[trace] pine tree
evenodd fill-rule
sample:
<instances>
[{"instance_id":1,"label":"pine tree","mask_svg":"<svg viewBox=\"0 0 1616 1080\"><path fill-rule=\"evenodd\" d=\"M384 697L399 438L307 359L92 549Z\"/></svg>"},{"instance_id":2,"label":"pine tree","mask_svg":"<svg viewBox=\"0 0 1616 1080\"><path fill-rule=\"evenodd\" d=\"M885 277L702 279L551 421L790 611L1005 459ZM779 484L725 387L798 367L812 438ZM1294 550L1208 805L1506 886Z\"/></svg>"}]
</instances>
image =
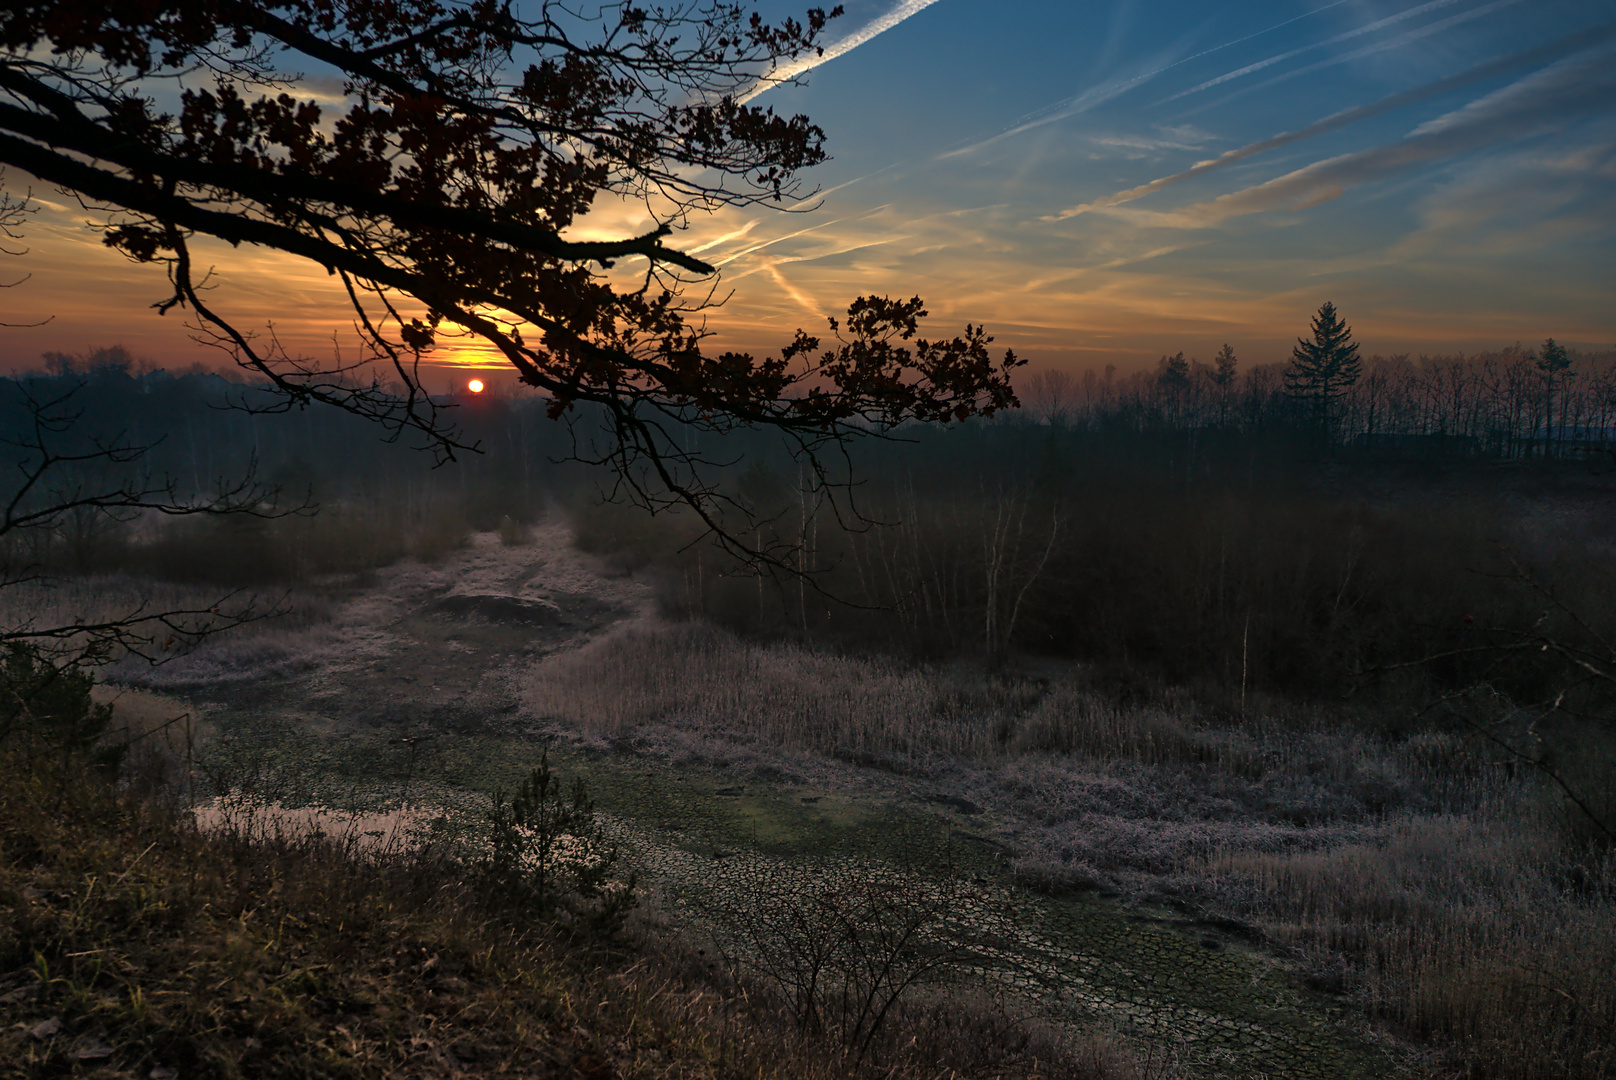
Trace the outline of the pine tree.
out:
<instances>
[{"instance_id":1,"label":"pine tree","mask_svg":"<svg viewBox=\"0 0 1616 1080\"><path fill-rule=\"evenodd\" d=\"M1238 360L1231 345L1225 342L1222 349L1214 358L1215 369L1211 377L1217 388L1219 403L1219 426L1226 425L1229 402L1238 372Z\"/></svg>"},{"instance_id":2,"label":"pine tree","mask_svg":"<svg viewBox=\"0 0 1616 1080\"><path fill-rule=\"evenodd\" d=\"M1571 363L1567 347L1557 344L1552 337L1545 341L1540 355L1536 361L1536 366L1545 374L1545 410L1546 422L1545 426L1544 451L1546 457L1556 437L1554 426L1554 387L1557 376L1568 369Z\"/></svg>"},{"instance_id":3,"label":"pine tree","mask_svg":"<svg viewBox=\"0 0 1616 1080\"><path fill-rule=\"evenodd\" d=\"M1170 393L1177 393L1187 389L1190 383L1190 364L1182 351L1171 357L1163 356L1158 364L1158 381L1161 387Z\"/></svg>"},{"instance_id":4,"label":"pine tree","mask_svg":"<svg viewBox=\"0 0 1616 1080\"><path fill-rule=\"evenodd\" d=\"M1292 364L1285 374L1286 389L1291 396L1305 403L1315 424L1323 431L1328 432L1332 421L1333 406L1357 380L1361 373L1358 344L1352 341L1350 328L1340 318L1333 303L1326 301L1312 321L1313 340L1299 339L1293 351Z\"/></svg>"}]
</instances>

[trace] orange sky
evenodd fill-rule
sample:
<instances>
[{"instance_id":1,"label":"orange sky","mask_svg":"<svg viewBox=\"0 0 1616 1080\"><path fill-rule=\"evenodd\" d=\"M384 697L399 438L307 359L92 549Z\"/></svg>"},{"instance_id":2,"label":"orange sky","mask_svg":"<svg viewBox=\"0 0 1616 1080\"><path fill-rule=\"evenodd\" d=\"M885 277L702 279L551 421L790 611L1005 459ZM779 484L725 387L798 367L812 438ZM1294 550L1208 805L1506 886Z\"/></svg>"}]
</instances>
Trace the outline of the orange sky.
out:
<instances>
[{"instance_id":1,"label":"orange sky","mask_svg":"<svg viewBox=\"0 0 1616 1080\"><path fill-rule=\"evenodd\" d=\"M778 349L799 325L816 333L858 293L920 294L928 301L931 334L957 333L967 321L986 323L1000 346L1014 348L1036 366L1141 368L1178 349L1206 360L1227 340L1248 363L1281 360L1320 302L1330 298L1346 313L1367 353L1476 351L1549 336L1603 349L1616 335L1607 307L1594 295L1579 309L1541 315L1524 303L1477 308L1460 282L1449 309L1400 297L1401 274L1377 275L1373 267L1320 288L1320 262L1275 258L1261 272L1277 279L1273 291L1156 266L1150 252L1095 267L1029 264L1007 239L1002 245L967 213L904 218L891 206L838 217L835 196L811 216L787 217L766 209L729 213L695 224L685 246L726 262L720 288L734 294L709 316L713 348ZM183 311L159 315L151 306L168 295L161 269L133 264L100 245L82 212L54 201L27 230L28 254L10 261L12 276L31 276L0 296L0 318L13 324L49 317L45 325L0 330L0 362L12 370L34 366L47 349L76 353L118 343L162 366L223 365L225 355L195 342ZM321 268L272 252L199 242L217 271L211 303L262 336L273 331L288 347L321 358L356 355L346 298ZM489 348L449 343L432 358L443 369L505 367ZM753 247L807 228L781 257Z\"/></svg>"},{"instance_id":2,"label":"orange sky","mask_svg":"<svg viewBox=\"0 0 1616 1080\"><path fill-rule=\"evenodd\" d=\"M1575 0L1364 0L1316 5L1270 0L1212 11L1184 0L1145 0L1107 5L969 5L900 0L849 2L840 41L802 87L773 88L754 103L807 114L827 130L832 160L812 171L823 197L811 213L783 214L763 206L695 218L674 241L721 266L726 305L709 316L713 348L771 351L864 293L925 297L934 337L976 321L1038 367L1139 369L1177 351L1206 360L1228 341L1247 364L1283 360L1321 302L1335 302L1368 355L1488 350L1550 336L1584 349L1611 349L1616 330L1616 28ZM21 258L0 259L0 281L32 275L0 296L0 322L48 324L0 330L0 370L32 367L46 349L77 353L117 343L165 367L228 361L192 342L179 310L160 317L150 306L167 295L161 270L133 265L102 247L75 202L45 188ZM320 268L260 250L198 243L217 270L214 304L236 323L319 359L355 355L345 300ZM635 236L653 224L639 205L601 204L575 233L580 238ZM445 347L435 359L445 384L467 377L451 369L501 364L484 349Z\"/></svg>"}]
</instances>

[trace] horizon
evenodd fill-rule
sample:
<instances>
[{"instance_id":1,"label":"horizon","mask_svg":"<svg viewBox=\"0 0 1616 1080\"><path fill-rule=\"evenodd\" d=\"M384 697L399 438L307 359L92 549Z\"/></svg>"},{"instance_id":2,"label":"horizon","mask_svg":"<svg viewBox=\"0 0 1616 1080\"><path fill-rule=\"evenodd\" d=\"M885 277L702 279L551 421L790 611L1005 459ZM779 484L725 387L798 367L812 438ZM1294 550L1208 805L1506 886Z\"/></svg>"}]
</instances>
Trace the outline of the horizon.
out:
<instances>
[{"instance_id":1,"label":"horizon","mask_svg":"<svg viewBox=\"0 0 1616 1080\"><path fill-rule=\"evenodd\" d=\"M820 189L816 209L798 216L755 206L693 219L674 241L722 267L717 289L730 300L708 315L712 349L774 353L800 327L816 334L858 294L921 295L931 314L922 332L947 337L976 322L1039 369L1140 371L1177 352L1206 361L1227 341L1247 365L1283 362L1321 302L1334 301L1366 354L1450 355L1536 347L1549 336L1583 353L1616 349L1616 307L1610 301L1616 189L1616 26L1573 0L1526 6L1513 0L1267 2L1209 15L1176 0L1076 11L1041 3L1006 11L957 0L855 0L829 29L825 57L803 68L806 85L768 88L753 103L807 116L826 129L832 159L804 176ZM6 262L3 322L14 323L0 339L3 370L27 370L48 350L77 354L117 344L170 370L229 361L189 339L178 311L162 317L150 308L167 290L160 268L134 265L102 246L73 200L34 184L38 213L23 229L24 255ZM350 315L321 268L260 250L199 242L239 323L325 360L345 347ZM601 204L572 231L579 239L641 231L649 221L642 206ZM485 350L447 345L425 366L445 372L504 367ZM777 18L797 9L771 0L763 14ZM7 187L21 194L28 179L13 172Z\"/></svg>"}]
</instances>

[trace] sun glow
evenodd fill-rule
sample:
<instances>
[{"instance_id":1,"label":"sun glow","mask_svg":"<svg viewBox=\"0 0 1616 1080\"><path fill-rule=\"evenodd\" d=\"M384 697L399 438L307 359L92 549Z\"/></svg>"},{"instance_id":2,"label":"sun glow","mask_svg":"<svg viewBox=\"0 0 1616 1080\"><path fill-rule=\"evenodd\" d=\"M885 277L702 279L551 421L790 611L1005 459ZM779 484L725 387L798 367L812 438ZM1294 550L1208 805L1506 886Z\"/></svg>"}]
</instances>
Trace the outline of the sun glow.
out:
<instances>
[{"instance_id":1,"label":"sun glow","mask_svg":"<svg viewBox=\"0 0 1616 1080\"><path fill-rule=\"evenodd\" d=\"M474 394L478 394L483 392L485 388L485 384L482 380L474 378L468 382L467 387L470 392Z\"/></svg>"}]
</instances>

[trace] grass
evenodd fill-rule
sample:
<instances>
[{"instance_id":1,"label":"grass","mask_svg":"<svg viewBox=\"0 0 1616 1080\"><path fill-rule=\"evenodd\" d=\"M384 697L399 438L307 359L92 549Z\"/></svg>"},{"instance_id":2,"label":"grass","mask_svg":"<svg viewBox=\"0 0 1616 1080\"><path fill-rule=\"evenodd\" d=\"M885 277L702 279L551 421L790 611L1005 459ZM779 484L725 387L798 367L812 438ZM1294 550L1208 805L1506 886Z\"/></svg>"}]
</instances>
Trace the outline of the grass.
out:
<instances>
[{"instance_id":1,"label":"grass","mask_svg":"<svg viewBox=\"0 0 1616 1080\"><path fill-rule=\"evenodd\" d=\"M72 762L27 760L0 751L0 1072L7 1076L375 1077L533 1075L648 1077L1026 1076L1134 1080L1168 1075L1097 1038L1062 1039L997 1004L958 996L915 1001L899 1017L904 1038L888 1040L861 1071L835 1045L802 1036L769 997L732 982L699 951L659 929L655 909L637 923L632 942L580 938L516 910L498 908L469 888L465 867L415 829L412 843L367 843L374 822L333 822L316 816L204 814L203 823L92 779Z\"/></svg>"},{"instance_id":2,"label":"grass","mask_svg":"<svg viewBox=\"0 0 1616 1080\"><path fill-rule=\"evenodd\" d=\"M1125 697L1071 665L985 679L976 669L752 642L707 625L634 623L543 663L526 685L527 709L568 727L615 739L750 743L760 761L774 745L916 773L1015 824L1013 867L1024 883L1053 892L1092 889L1223 921L1276 950L1308 983L1441 1048L1446 1076L1591 1078L1616 1076L1614 868L1550 787L1463 730L1346 708L1302 707L1253 692L1248 711L1209 707L1161 684ZM216 1072L234 1055L262 1075L373 1075L539 1068L602 1050L623 1075L841 1075L829 1048L802 1042L765 993L729 982L648 917L632 955L579 947L546 928L488 908L430 846L382 845L382 858L358 850L375 823L202 832L146 803L99 795L63 778L12 771L0 778L1 1060L23 1060L33 1076L74 1070ZM1149 1069L1097 1039L1062 1045L985 1002L921 1001L898 1028L918 1041L881 1049L881 1068L916 1077L944 1061L965 1074L1033 1074L1053 1053L1065 1075L1125 1076ZM298 614L222 637L198 654L139 676L148 686L180 688L314 667L350 640L335 598L293 592ZM108 578L69 582L42 596L65 611L162 588L175 601L209 594L208 587ZM1589 738L1571 748L1584 786L1610 782L1598 742ZM650 1001L631 1017L601 1005L623 988ZM137 730L164 733L166 703L147 700ZM153 757L177 771L181 745L152 736ZM422 967L433 954L454 970L447 990ZM552 1038L558 1057L522 1057ZM58 1034L31 1036L54 1018Z\"/></svg>"},{"instance_id":3,"label":"grass","mask_svg":"<svg viewBox=\"0 0 1616 1080\"><path fill-rule=\"evenodd\" d=\"M1222 852L1209 861L1218 892L1259 916L1269 931L1324 966L1335 956L1352 957L1354 990L1369 1009L1421 1037L1452 1047L1455 1058L1497 1075L1527 1078L1611 1076L1616 1070L1616 881L1608 858L1586 876L1590 884L1579 897L1564 878L1567 863L1550 822L1535 830L1525 822L1466 816L1408 815L1382 825L1374 837L1305 853Z\"/></svg>"},{"instance_id":4,"label":"grass","mask_svg":"<svg viewBox=\"0 0 1616 1080\"><path fill-rule=\"evenodd\" d=\"M669 730L690 743L728 738L827 753L853 749L857 761L925 774L1018 823L1015 870L1027 884L1051 891L1095 889L1233 922L1279 951L1312 986L1346 994L1369 1013L1441 1048L1450 1068L1476 1077L1616 1077L1616 871L1610 853L1591 847L1558 792L1463 731L1416 726L1388 735L1348 712L1273 708L1247 718L1220 716L1163 693L1163 704L1123 706L1085 684L1079 672L991 680L959 668L832 653L793 644L758 644L701 624L629 625L538 667L526 691L530 711L598 735L639 740ZM1584 761L1597 758L1597 746L1583 744Z\"/></svg>"}]
</instances>

